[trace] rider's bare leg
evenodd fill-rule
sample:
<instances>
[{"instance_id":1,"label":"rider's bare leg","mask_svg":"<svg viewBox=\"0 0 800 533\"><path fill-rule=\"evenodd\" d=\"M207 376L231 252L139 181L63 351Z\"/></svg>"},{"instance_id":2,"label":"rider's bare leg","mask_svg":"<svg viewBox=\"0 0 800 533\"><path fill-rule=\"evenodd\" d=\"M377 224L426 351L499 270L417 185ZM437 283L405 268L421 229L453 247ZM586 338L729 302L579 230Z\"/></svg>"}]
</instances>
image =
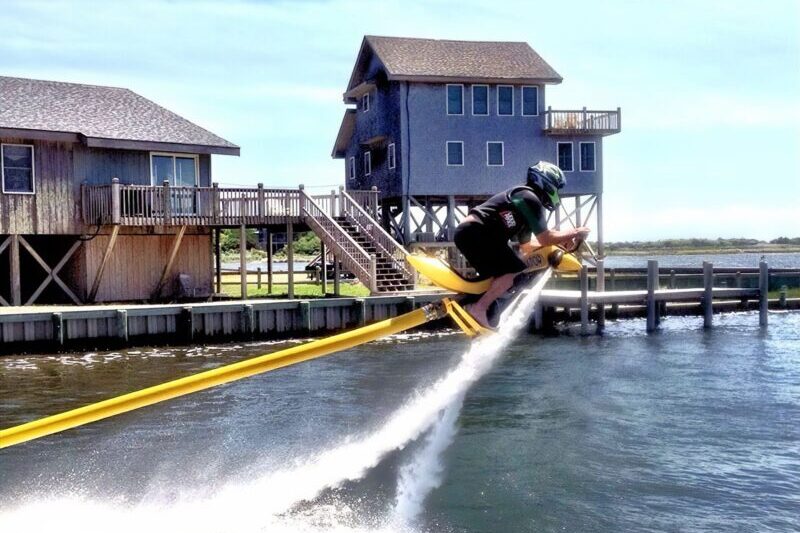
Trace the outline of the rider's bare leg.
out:
<instances>
[{"instance_id":1,"label":"rider's bare leg","mask_svg":"<svg viewBox=\"0 0 800 533\"><path fill-rule=\"evenodd\" d=\"M478 301L471 305L467 306L467 310L479 324L485 327L491 327L488 320L487 313L490 305L498 298L506 293L513 285L514 279L518 273L509 273L494 278L489 288L481 297Z\"/></svg>"}]
</instances>

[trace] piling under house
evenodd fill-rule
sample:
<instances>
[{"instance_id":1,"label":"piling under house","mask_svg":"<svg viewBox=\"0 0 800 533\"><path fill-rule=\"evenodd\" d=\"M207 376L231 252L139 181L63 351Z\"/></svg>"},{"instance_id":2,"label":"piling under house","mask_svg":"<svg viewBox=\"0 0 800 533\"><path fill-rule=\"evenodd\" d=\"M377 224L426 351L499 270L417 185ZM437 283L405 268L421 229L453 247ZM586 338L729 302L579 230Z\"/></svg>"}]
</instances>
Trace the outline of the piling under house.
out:
<instances>
[{"instance_id":1,"label":"piling under house","mask_svg":"<svg viewBox=\"0 0 800 533\"><path fill-rule=\"evenodd\" d=\"M202 200L194 191L211 186L211 154L239 155L239 147L127 89L6 77L0 77L0 148L2 163L0 202L0 278L10 282L0 284L0 304L73 303L150 299L182 291L196 295L212 293L212 232L207 226L171 224L170 215L191 215ZM181 273L182 287L174 283Z\"/></svg>"},{"instance_id":2,"label":"piling under house","mask_svg":"<svg viewBox=\"0 0 800 533\"><path fill-rule=\"evenodd\" d=\"M368 36L363 39L343 100L353 106L346 109L331 156L344 160L347 189L379 189L382 223L406 244L451 245L454 229L470 207L501 190L522 183L528 167L541 159L557 163L567 175L568 184L562 196L569 199L554 215L556 227L564 224L593 225L602 250L603 137L620 132L620 110L554 110L546 105L546 86L561 83L562 77L525 42L483 42Z\"/></svg>"}]
</instances>

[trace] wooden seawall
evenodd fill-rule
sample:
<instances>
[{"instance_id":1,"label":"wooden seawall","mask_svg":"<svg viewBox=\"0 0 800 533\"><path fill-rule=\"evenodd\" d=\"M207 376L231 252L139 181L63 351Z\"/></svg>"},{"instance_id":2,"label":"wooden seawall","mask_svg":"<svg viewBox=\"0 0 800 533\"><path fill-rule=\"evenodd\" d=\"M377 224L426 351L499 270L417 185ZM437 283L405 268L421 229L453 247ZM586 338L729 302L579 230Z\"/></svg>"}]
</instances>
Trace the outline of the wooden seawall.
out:
<instances>
[{"instance_id":1,"label":"wooden seawall","mask_svg":"<svg viewBox=\"0 0 800 533\"><path fill-rule=\"evenodd\" d=\"M106 347L132 344L181 343L212 339L279 338L342 330L395 316L442 298L442 293L432 294L303 300L259 300L213 303L71 307L5 308L0 313L0 353L14 353L37 350L48 351L84 347Z\"/></svg>"}]
</instances>

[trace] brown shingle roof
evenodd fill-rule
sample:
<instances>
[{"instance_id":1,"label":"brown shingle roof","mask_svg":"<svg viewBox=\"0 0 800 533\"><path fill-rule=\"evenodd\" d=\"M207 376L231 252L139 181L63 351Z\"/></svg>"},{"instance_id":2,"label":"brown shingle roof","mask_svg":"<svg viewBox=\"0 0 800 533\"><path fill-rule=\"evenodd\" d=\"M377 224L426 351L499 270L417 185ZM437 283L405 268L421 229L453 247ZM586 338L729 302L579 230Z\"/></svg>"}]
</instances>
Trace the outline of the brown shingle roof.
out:
<instances>
[{"instance_id":1,"label":"brown shingle roof","mask_svg":"<svg viewBox=\"0 0 800 533\"><path fill-rule=\"evenodd\" d=\"M82 134L85 138L201 146L210 147L213 153L238 153L238 147L226 140L141 96L127 89L120 88L8 77L0 77L0 128L24 129Z\"/></svg>"},{"instance_id":2,"label":"brown shingle roof","mask_svg":"<svg viewBox=\"0 0 800 533\"><path fill-rule=\"evenodd\" d=\"M445 79L474 80L485 80L532 81L558 83L562 81L561 76L525 42L493 42L438 40L428 39L373 36L366 36L365 40L378 56L386 68L389 79L434 80Z\"/></svg>"}]
</instances>

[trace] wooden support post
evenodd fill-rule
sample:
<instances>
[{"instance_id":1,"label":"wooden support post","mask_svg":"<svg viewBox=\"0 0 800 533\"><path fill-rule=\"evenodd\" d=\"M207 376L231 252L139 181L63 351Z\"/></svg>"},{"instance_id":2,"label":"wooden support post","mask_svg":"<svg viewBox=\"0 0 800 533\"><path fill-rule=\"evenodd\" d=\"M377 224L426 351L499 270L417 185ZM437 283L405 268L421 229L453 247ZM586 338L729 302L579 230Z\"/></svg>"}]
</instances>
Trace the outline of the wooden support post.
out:
<instances>
[{"instance_id":1,"label":"wooden support post","mask_svg":"<svg viewBox=\"0 0 800 533\"><path fill-rule=\"evenodd\" d=\"M765 328L768 324L768 302L769 280L769 271L767 262L763 260L759 262L759 325Z\"/></svg>"},{"instance_id":2,"label":"wooden support post","mask_svg":"<svg viewBox=\"0 0 800 533\"><path fill-rule=\"evenodd\" d=\"M214 224L218 224L220 217L220 211L221 207L220 200L219 188L218 183L212 183L212 208L213 220ZM217 229L217 237L219 237L219 229ZM218 289L218 292L221 292L221 289Z\"/></svg>"},{"instance_id":3,"label":"wooden support post","mask_svg":"<svg viewBox=\"0 0 800 533\"><path fill-rule=\"evenodd\" d=\"M257 215L259 224L263 224L265 221L265 216L266 212L265 205L265 199L263 183L257 183Z\"/></svg>"},{"instance_id":4,"label":"wooden support post","mask_svg":"<svg viewBox=\"0 0 800 533\"><path fill-rule=\"evenodd\" d=\"M287 224L287 240L286 244L287 250L288 286L287 295L289 299L294 298L294 264L293 241L293 224L290 220Z\"/></svg>"},{"instance_id":5,"label":"wooden support post","mask_svg":"<svg viewBox=\"0 0 800 533\"><path fill-rule=\"evenodd\" d=\"M373 185L370 190L370 196L369 194L370 202L370 210L371 214L374 219L378 220L378 191L377 186Z\"/></svg>"},{"instance_id":6,"label":"wooden support post","mask_svg":"<svg viewBox=\"0 0 800 533\"><path fill-rule=\"evenodd\" d=\"M575 220L575 226L578 227L582 226L582 222L583 222L582 218L581 205L581 196L578 195L574 197L575 203L575 208L574 212Z\"/></svg>"},{"instance_id":7,"label":"wooden support post","mask_svg":"<svg viewBox=\"0 0 800 533\"><path fill-rule=\"evenodd\" d=\"M708 328L712 327L713 319L713 281L714 277L713 270L713 264L710 262L703 262L703 271L704 293L703 299L704 319L704 327Z\"/></svg>"},{"instance_id":8,"label":"wooden support post","mask_svg":"<svg viewBox=\"0 0 800 533\"><path fill-rule=\"evenodd\" d=\"M597 260L596 270L597 274L596 281L596 290L599 294L605 292L605 274L604 259L601 258ZM597 334L602 333L605 327L606 312L605 303L602 301L596 305L597 315Z\"/></svg>"},{"instance_id":9,"label":"wooden support post","mask_svg":"<svg viewBox=\"0 0 800 533\"><path fill-rule=\"evenodd\" d=\"M321 242L320 255L320 261L321 267L320 278L322 289L322 294L323 298L326 294L327 288L327 263L326 259L327 251L324 242Z\"/></svg>"},{"instance_id":10,"label":"wooden support post","mask_svg":"<svg viewBox=\"0 0 800 533\"><path fill-rule=\"evenodd\" d=\"M354 305L355 305L356 323L359 327L366 324L366 301L360 298L355 300Z\"/></svg>"},{"instance_id":11,"label":"wooden support post","mask_svg":"<svg viewBox=\"0 0 800 533\"><path fill-rule=\"evenodd\" d=\"M447 236L447 240L452 242L454 239L454 235L456 227L456 207L455 198L452 194L447 197L447 209L446 216Z\"/></svg>"},{"instance_id":12,"label":"wooden support post","mask_svg":"<svg viewBox=\"0 0 800 533\"><path fill-rule=\"evenodd\" d=\"M267 292L271 295L273 291L273 234L271 229L268 234L267 241Z\"/></svg>"},{"instance_id":13,"label":"wooden support post","mask_svg":"<svg viewBox=\"0 0 800 533\"><path fill-rule=\"evenodd\" d=\"M187 228L187 226L183 224L180 228L173 242L172 248L169 255L160 279L153 293L152 299L158 298L168 278L171 271Z\"/></svg>"},{"instance_id":14,"label":"wooden support post","mask_svg":"<svg viewBox=\"0 0 800 533\"><path fill-rule=\"evenodd\" d=\"M239 270L240 276L240 284L241 298L246 300L247 298L248 277L247 260L247 251L246 226L243 222L240 227L240 266Z\"/></svg>"},{"instance_id":15,"label":"wooden support post","mask_svg":"<svg viewBox=\"0 0 800 533\"><path fill-rule=\"evenodd\" d=\"M402 244L407 245L412 241L411 228L411 212L410 214L411 204L409 196L405 195L402 198L402 233L403 231L402 240L403 238Z\"/></svg>"},{"instance_id":16,"label":"wooden support post","mask_svg":"<svg viewBox=\"0 0 800 533\"><path fill-rule=\"evenodd\" d=\"M311 309L309 301L300 301L299 304L300 314L302 327L305 332L309 332L312 330L311 317Z\"/></svg>"},{"instance_id":17,"label":"wooden support post","mask_svg":"<svg viewBox=\"0 0 800 533\"><path fill-rule=\"evenodd\" d=\"M186 342L192 342L194 334L193 308L190 306L186 306L181 309L181 313L179 316L179 323L177 326L177 332L180 338L181 338Z\"/></svg>"},{"instance_id":18,"label":"wooden support post","mask_svg":"<svg viewBox=\"0 0 800 533\"><path fill-rule=\"evenodd\" d=\"M113 177L111 181L111 196L112 218L112 224L120 224L121 220L121 191L119 178Z\"/></svg>"},{"instance_id":19,"label":"wooden support post","mask_svg":"<svg viewBox=\"0 0 800 533\"><path fill-rule=\"evenodd\" d=\"M61 312L56 312L52 313L53 341L59 345L57 346L64 346L65 338L63 315Z\"/></svg>"},{"instance_id":20,"label":"wooden support post","mask_svg":"<svg viewBox=\"0 0 800 533\"><path fill-rule=\"evenodd\" d=\"M117 337L123 341L127 343L129 339L128 322L128 314L127 310L123 309L118 309L115 314L116 314L116 329Z\"/></svg>"},{"instance_id":21,"label":"wooden support post","mask_svg":"<svg viewBox=\"0 0 800 533\"><path fill-rule=\"evenodd\" d=\"M741 271L736 271L735 276L735 287L738 288L742 288L742 275Z\"/></svg>"},{"instance_id":22,"label":"wooden support post","mask_svg":"<svg viewBox=\"0 0 800 533\"><path fill-rule=\"evenodd\" d=\"M262 268L258 266L257 271L257 289L260 291L262 287Z\"/></svg>"},{"instance_id":23,"label":"wooden support post","mask_svg":"<svg viewBox=\"0 0 800 533\"><path fill-rule=\"evenodd\" d=\"M603 209L602 194L598 194L596 199L597 213L596 211L597 231L597 253L600 258L604 258L605 256L604 238L603 217Z\"/></svg>"},{"instance_id":24,"label":"wooden support post","mask_svg":"<svg viewBox=\"0 0 800 533\"><path fill-rule=\"evenodd\" d=\"M9 255L11 284L11 304L14 306L20 306L22 303L21 292L20 269L20 247L19 243L20 237L18 234L13 234L11 237L10 251Z\"/></svg>"},{"instance_id":25,"label":"wooden support post","mask_svg":"<svg viewBox=\"0 0 800 533\"><path fill-rule=\"evenodd\" d=\"M255 314L253 304L244 304L242 307L240 317L240 332L242 336L251 337L254 333L255 327Z\"/></svg>"},{"instance_id":26,"label":"wooden support post","mask_svg":"<svg viewBox=\"0 0 800 533\"><path fill-rule=\"evenodd\" d=\"M654 260L648 260L647 267L647 286L646 309L647 314L646 325L647 332L652 332L656 330L657 323L656 310L655 291L658 287L658 261Z\"/></svg>"},{"instance_id":27,"label":"wooden support post","mask_svg":"<svg viewBox=\"0 0 800 533\"><path fill-rule=\"evenodd\" d=\"M163 221L163 225L171 225L171 206L170 189L170 185L168 180L163 180L162 187L162 191L163 199L162 197Z\"/></svg>"},{"instance_id":28,"label":"wooden support post","mask_svg":"<svg viewBox=\"0 0 800 533\"><path fill-rule=\"evenodd\" d=\"M588 290L589 285L588 268L586 265L582 265L580 272L580 321L581 319L580 333L585 336L589 334L589 313Z\"/></svg>"},{"instance_id":29,"label":"wooden support post","mask_svg":"<svg viewBox=\"0 0 800 533\"><path fill-rule=\"evenodd\" d=\"M786 285L782 285L780 289L779 296L779 304L780 308L786 309L787 305L788 288Z\"/></svg>"},{"instance_id":30,"label":"wooden support post","mask_svg":"<svg viewBox=\"0 0 800 533\"><path fill-rule=\"evenodd\" d=\"M676 273L674 269L671 269L669 273L669 289L676 289Z\"/></svg>"},{"instance_id":31,"label":"wooden support post","mask_svg":"<svg viewBox=\"0 0 800 533\"><path fill-rule=\"evenodd\" d=\"M88 298L89 303L95 301L104 272L112 254L118 235L120 229L120 225L114 225L102 259L91 288Z\"/></svg>"},{"instance_id":32,"label":"wooden support post","mask_svg":"<svg viewBox=\"0 0 800 533\"><path fill-rule=\"evenodd\" d=\"M370 284L369 288L372 294L378 293L377 266L377 259L375 254L370 254L369 275L370 280Z\"/></svg>"},{"instance_id":33,"label":"wooden support post","mask_svg":"<svg viewBox=\"0 0 800 533\"><path fill-rule=\"evenodd\" d=\"M405 297L404 308L404 312L409 312L414 311L414 310L416 306L416 300L415 296L411 295Z\"/></svg>"},{"instance_id":34,"label":"wooden support post","mask_svg":"<svg viewBox=\"0 0 800 533\"><path fill-rule=\"evenodd\" d=\"M336 192L335 190L331 190L330 195L330 216L335 219L338 215L337 214L337 199Z\"/></svg>"},{"instance_id":35,"label":"wooden support post","mask_svg":"<svg viewBox=\"0 0 800 533\"><path fill-rule=\"evenodd\" d=\"M334 295L337 297L341 296L340 285L341 272L340 269L340 261L334 255Z\"/></svg>"},{"instance_id":36,"label":"wooden support post","mask_svg":"<svg viewBox=\"0 0 800 533\"><path fill-rule=\"evenodd\" d=\"M610 272L610 279L609 277L610 285L610 289L612 292L616 290L616 276L615 269L612 268ZM614 303L611 307L612 314L617 319L619 315L619 303Z\"/></svg>"},{"instance_id":37,"label":"wooden support post","mask_svg":"<svg viewBox=\"0 0 800 533\"><path fill-rule=\"evenodd\" d=\"M541 302L537 301L534 308L533 321L535 331L542 331L543 327L543 320L544 308Z\"/></svg>"},{"instance_id":38,"label":"wooden support post","mask_svg":"<svg viewBox=\"0 0 800 533\"><path fill-rule=\"evenodd\" d=\"M221 232L220 228L215 228L215 263L216 285L216 293L222 293L222 282L221 259Z\"/></svg>"}]
</instances>

